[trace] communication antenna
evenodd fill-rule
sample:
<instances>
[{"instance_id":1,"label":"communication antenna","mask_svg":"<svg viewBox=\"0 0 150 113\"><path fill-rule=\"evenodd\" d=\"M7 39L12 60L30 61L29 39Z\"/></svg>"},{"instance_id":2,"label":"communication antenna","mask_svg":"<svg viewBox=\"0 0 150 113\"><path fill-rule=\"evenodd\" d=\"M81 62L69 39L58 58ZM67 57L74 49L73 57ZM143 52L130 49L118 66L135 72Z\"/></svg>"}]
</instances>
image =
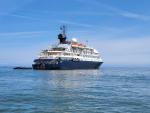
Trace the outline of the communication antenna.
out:
<instances>
[{"instance_id":1,"label":"communication antenna","mask_svg":"<svg viewBox=\"0 0 150 113\"><path fill-rule=\"evenodd\" d=\"M60 28L60 29L62 32L63 37L66 38L66 26L64 25L63 24Z\"/></svg>"},{"instance_id":2,"label":"communication antenna","mask_svg":"<svg viewBox=\"0 0 150 113\"><path fill-rule=\"evenodd\" d=\"M86 40L86 45L88 45L88 40Z\"/></svg>"}]
</instances>

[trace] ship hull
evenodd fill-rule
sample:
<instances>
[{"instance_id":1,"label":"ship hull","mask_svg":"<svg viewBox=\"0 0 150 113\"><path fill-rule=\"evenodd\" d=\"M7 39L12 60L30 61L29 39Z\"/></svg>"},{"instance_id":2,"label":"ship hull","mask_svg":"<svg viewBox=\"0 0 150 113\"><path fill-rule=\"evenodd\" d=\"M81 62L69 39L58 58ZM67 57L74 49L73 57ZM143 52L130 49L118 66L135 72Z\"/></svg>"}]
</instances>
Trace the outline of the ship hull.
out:
<instances>
[{"instance_id":1,"label":"ship hull","mask_svg":"<svg viewBox=\"0 0 150 113\"><path fill-rule=\"evenodd\" d=\"M67 60L69 61L65 60L67 61L56 61L51 64L45 63L43 62L42 64L42 62L38 64L36 64L36 63L32 65L33 69L38 70L66 70L81 69L98 69L101 65L103 62L86 61L75 61Z\"/></svg>"}]
</instances>

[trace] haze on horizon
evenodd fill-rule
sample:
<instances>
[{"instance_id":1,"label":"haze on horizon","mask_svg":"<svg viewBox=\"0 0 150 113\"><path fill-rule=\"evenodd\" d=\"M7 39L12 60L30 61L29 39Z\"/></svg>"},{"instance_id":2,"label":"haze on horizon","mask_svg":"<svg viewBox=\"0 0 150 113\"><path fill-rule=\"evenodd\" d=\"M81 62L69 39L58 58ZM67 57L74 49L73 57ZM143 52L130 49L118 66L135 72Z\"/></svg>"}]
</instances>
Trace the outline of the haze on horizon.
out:
<instances>
[{"instance_id":1,"label":"haze on horizon","mask_svg":"<svg viewBox=\"0 0 150 113\"><path fill-rule=\"evenodd\" d=\"M46 48L52 44L57 42L57 35L60 31L59 26L63 24L67 25L67 29L68 39L76 38L80 41L84 43L88 40L88 44L95 48L99 50L101 54L106 66L112 65L113 66L150 66L150 34L149 30L150 26L150 0L126 0L122 1L118 0L63 0L43 0L45 1L37 0L1 0L0 3L0 65L31 65L34 59L40 51L42 49Z\"/></svg>"}]
</instances>

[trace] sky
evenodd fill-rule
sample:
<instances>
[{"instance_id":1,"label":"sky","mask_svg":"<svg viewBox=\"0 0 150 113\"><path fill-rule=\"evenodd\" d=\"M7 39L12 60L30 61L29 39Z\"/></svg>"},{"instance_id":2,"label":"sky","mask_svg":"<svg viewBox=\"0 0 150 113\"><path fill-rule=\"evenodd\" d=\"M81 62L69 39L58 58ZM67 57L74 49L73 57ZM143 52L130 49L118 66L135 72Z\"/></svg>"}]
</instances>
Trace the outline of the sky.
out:
<instances>
[{"instance_id":1,"label":"sky","mask_svg":"<svg viewBox=\"0 0 150 113\"><path fill-rule=\"evenodd\" d=\"M62 25L67 25L67 32L68 40L73 38L77 38L81 42L85 43L99 50L104 62L104 66L150 66L150 6L150 0L0 0L0 65L6 66L13 65L28 65L30 66L41 50L46 48L53 44L57 43L57 36L60 31L59 27Z\"/></svg>"}]
</instances>

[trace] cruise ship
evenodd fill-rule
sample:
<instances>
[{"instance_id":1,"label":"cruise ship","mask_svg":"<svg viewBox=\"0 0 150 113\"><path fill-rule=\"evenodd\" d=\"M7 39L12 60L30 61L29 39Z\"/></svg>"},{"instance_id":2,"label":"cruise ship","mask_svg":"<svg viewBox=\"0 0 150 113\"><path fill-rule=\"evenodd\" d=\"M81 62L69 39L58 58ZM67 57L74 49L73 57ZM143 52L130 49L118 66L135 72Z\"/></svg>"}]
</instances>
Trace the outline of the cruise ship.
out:
<instances>
[{"instance_id":1,"label":"cruise ship","mask_svg":"<svg viewBox=\"0 0 150 113\"><path fill-rule=\"evenodd\" d=\"M58 40L59 40L58 44L52 47L41 51L41 52L38 57L34 60L34 64L32 65L33 69L40 70L64 70L81 69L98 69L101 65L103 62L101 56L97 50L93 48L88 46L88 45L78 42L76 38L74 38L70 41L67 40L66 31L66 27L64 26L61 27L61 32L58 36Z\"/></svg>"}]
</instances>

